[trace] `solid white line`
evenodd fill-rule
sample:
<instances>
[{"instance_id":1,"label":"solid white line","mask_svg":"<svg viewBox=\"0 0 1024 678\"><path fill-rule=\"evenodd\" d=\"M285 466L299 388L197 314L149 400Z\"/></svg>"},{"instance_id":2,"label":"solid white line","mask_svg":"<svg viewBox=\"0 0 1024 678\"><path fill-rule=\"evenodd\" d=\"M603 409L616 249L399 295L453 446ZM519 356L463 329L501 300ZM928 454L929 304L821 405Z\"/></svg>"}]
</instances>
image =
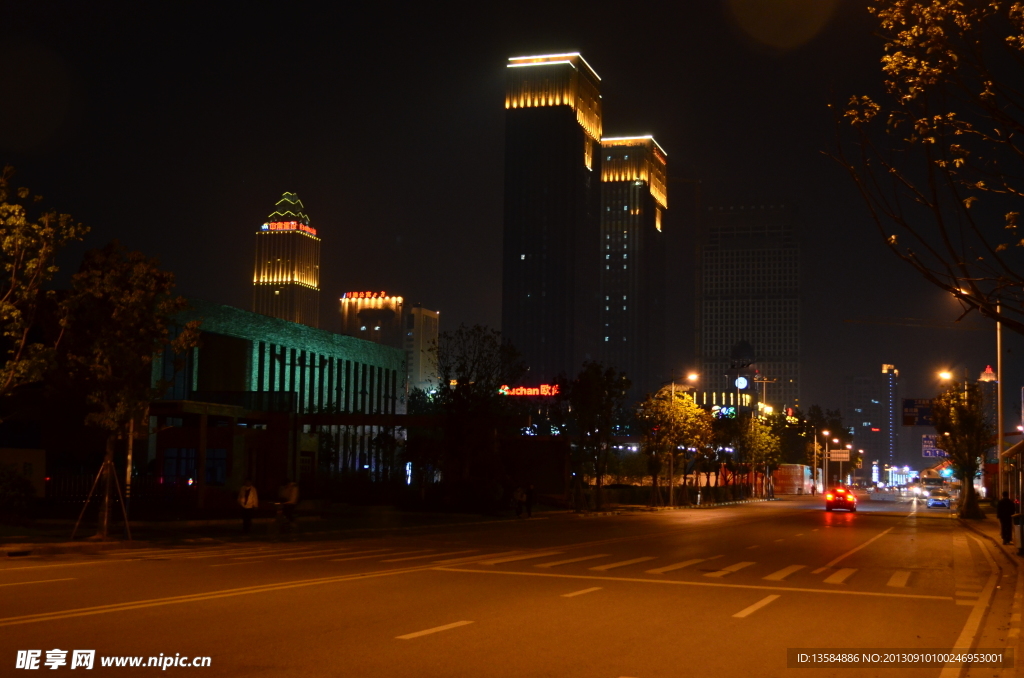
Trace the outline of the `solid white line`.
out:
<instances>
[{"instance_id":1,"label":"solid white line","mask_svg":"<svg viewBox=\"0 0 1024 678\"><path fill-rule=\"evenodd\" d=\"M477 564L484 565L495 565L504 563L558 555L563 552L543 552L541 553L521 554L519 555L481 561L477 561Z\"/></svg>"},{"instance_id":2,"label":"solid white line","mask_svg":"<svg viewBox=\"0 0 1024 678\"><path fill-rule=\"evenodd\" d=\"M543 568L549 568L562 565L605 557L606 557L610 554L599 554L595 555L587 556L570 559L539 564L535 564L534 567Z\"/></svg>"},{"instance_id":3,"label":"solid white line","mask_svg":"<svg viewBox=\"0 0 1024 678\"><path fill-rule=\"evenodd\" d=\"M875 541L893 530L895 527L890 527L879 534L860 545L841 555L831 561L821 568L820 568L812 573L819 573L833 566L849 556L866 547Z\"/></svg>"},{"instance_id":4,"label":"solid white line","mask_svg":"<svg viewBox=\"0 0 1024 678\"><path fill-rule=\"evenodd\" d=\"M397 562L441 556L475 552L477 549L466 550L442 553L429 553L429 554L390 559L380 561L386 563Z\"/></svg>"},{"instance_id":5,"label":"solid white line","mask_svg":"<svg viewBox=\"0 0 1024 678\"><path fill-rule=\"evenodd\" d=\"M644 571L649 574L661 574L683 568L702 562L708 559L701 558L697 558L685 561L658 568L648 570Z\"/></svg>"},{"instance_id":6,"label":"solid white line","mask_svg":"<svg viewBox=\"0 0 1024 678\"><path fill-rule=\"evenodd\" d=\"M396 639L400 639L407 640L459 627L474 623L471 621L460 621L449 624L413 633L397 636Z\"/></svg>"},{"instance_id":7,"label":"solid white line","mask_svg":"<svg viewBox=\"0 0 1024 678\"><path fill-rule=\"evenodd\" d=\"M734 618L744 618L769 604L775 600L781 597L778 593L777 594L769 595L756 603L748 607L733 615Z\"/></svg>"},{"instance_id":8,"label":"solid white line","mask_svg":"<svg viewBox=\"0 0 1024 678\"><path fill-rule=\"evenodd\" d=\"M386 554L385 552L393 550L388 547L383 549L375 549L359 551L350 551L347 549L337 549L315 552L306 555L284 558L280 559L283 561L294 561L321 558L328 556L341 554L350 555L364 554L373 553L377 555L399 555L397 554ZM421 551L409 551L403 553L412 553Z\"/></svg>"},{"instance_id":9,"label":"solid white line","mask_svg":"<svg viewBox=\"0 0 1024 678\"><path fill-rule=\"evenodd\" d=\"M475 559L487 557L497 557L517 553L517 551L506 551L497 553L487 554L476 556L470 556L434 561L435 564L446 564L459 563L472 564L475 560Z\"/></svg>"},{"instance_id":10,"label":"solid white line","mask_svg":"<svg viewBox=\"0 0 1024 678\"><path fill-rule=\"evenodd\" d=\"M0 587L23 585L32 584L47 583L63 581L69 581L77 578L59 578L61 579L40 580L34 581L20 582L6 583L0 584Z\"/></svg>"},{"instance_id":11,"label":"solid white line","mask_svg":"<svg viewBox=\"0 0 1024 678\"><path fill-rule=\"evenodd\" d=\"M996 564L985 545L981 540L974 538L986 559L990 568L990 573L980 598L976 601L969 601L957 600L957 605L964 605L973 604L973 608L958 638L952 647L957 648L972 648L981 630L981 623L994 595L995 588L999 577L999 571ZM940 674L939 678L956 678L961 674L962 670L960 663L949 662L945 665Z\"/></svg>"},{"instance_id":12,"label":"solid white line","mask_svg":"<svg viewBox=\"0 0 1024 678\"><path fill-rule=\"evenodd\" d=\"M593 571L605 571L616 568L630 565L655 559L655 557L641 557L632 559L588 568Z\"/></svg>"},{"instance_id":13,"label":"solid white line","mask_svg":"<svg viewBox=\"0 0 1024 678\"><path fill-rule=\"evenodd\" d=\"M841 584L854 573L858 570L851 568L844 568L837 571L825 579L823 583L830 584Z\"/></svg>"},{"instance_id":14,"label":"solid white line","mask_svg":"<svg viewBox=\"0 0 1024 678\"><path fill-rule=\"evenodd\" d=\"M910 571L901 571L899 570L893 573L886 586L893 587L906 587L911 573Z\"/></svg>"},{"instance_id":15,"label":"solid white line","mask_svg":"<svg viewBox=\"0 0 1024 678\"><path fill-rule=\"evenodd\" d=\"M791 565L766 576L762 579L770 581L782 581L791 574L805 567L804 565Z\"/></svg>"},{"instance_id":16,"label":"solid white line","mask_svg":"<svg viewBox=\"0 0 1024 678\"><path fill-rule=\"evenodd\" d=\"M739 562L721 569L717 571L705 574L706 577L720 578L726 575L752 565L756 563L752 562Z\"/></svg>"},{"instance_id":17,"label":"solid white line","mask_svg":"<svg viewBox=\"0 0 1024 678\"><path fill-rule=\"evenodd\" d=\"M604 587L593 587L566 594L562 594L561 597L569 598L600 590Z\"/></svg>"}]
</instances>

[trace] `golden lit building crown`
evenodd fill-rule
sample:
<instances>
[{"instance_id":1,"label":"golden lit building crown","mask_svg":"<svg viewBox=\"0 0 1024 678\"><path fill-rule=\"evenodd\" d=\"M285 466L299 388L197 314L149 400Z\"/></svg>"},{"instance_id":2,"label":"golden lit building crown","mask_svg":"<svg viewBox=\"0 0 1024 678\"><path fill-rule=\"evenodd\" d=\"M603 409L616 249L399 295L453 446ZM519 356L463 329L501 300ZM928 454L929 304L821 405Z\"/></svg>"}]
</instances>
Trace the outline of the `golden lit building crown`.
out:
<instances>
[{"instance_id":1,"label":"golden lit building crown","mask_svg":"<svg viewBox=\"0 0 1024 678\"><path fill-rule=\"evenodd\" d=\"M607 138L601 140L602 150L621 149L625 147L628 151L606 155L601 166L602 182L642 181L647 184L653 198L663 209L667 209L667 154L651 135L646 136Z\"/></svg>"},{"instance_id":2,"label":"golden lit building crown","mask_svg":"<svg viewBox=\"0 0 1024 678\"><path fill-rule=\"evenodd\" d=\"M599 88L600 78L579 53L514 57L509 59L505 105L506 109L552 106L570 106L576 113L578 122L592 139L599 140L602 134L601 103Z\"/></svg>"}]
</instances>

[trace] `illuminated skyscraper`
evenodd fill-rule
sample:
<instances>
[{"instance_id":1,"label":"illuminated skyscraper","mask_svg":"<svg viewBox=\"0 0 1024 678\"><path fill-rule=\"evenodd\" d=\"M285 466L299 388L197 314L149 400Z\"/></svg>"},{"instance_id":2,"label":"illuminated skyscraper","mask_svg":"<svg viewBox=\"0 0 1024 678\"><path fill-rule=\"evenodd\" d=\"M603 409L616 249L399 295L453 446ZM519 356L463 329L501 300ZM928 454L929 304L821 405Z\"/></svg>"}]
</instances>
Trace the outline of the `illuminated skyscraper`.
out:
<instances>
[{"instance_id":1,"label":"illuminated skyscraper","mask_svg":"<svg viewBox=\"0 0 1024 678\"><path fill-rule=\"evenodd\" d=\"M667 158L665 152L651 136L619 138L605 138L601 140L602 175L600 225L600 303L602 360L627 374L632 383L631 396L638 399L655 390L670 377L664 365L665 306L665 237L663 233L663 213L667 206L666 169Z\"/></svg>"},{"instance_id":2,"label":"illuminated skyscraper","mask_svg":"<svg viewBox=\"0 0 1024 678\"><path fill-rule=\"evenodd\" d=\"M319 274L320 240L305 213L303 205L296 194L286 192L276 204L274 210L257 231L254 279L253 312L315 327L319 326Z\"/></svg>"},{"instance_id":3,"label":"illuminated skyscraper","mask_svg":"<svg viewBox=\"0 0 1024 678\"><path fill-rule=\"evenodd\" d=\"M898 441L898 404L899 372L892 364L882 364L880 373L870 377L852 377L847 379L846 386L845 406L842 410L845 424L849 426L854 437L854 447L864 450L866 460L892 464L897 463ZM919 450L915 456L920 457Z\"/></svg>"},{"instance_id":4,"label":"illuminated skyscraper","mask_svg":"<svg viewBox=\"0 0 1024 678\"><path fill-rule=\"evenodd\" d=\"M502 321L502 334L518 348L530 369L530 382L550 381L561 373L575 376L584 360L596 358L599 329L599 241L601 104L599 90L600 78L578 53L511 58L508 63L506 84L505 179Z\"/></svg>"},{"instance_id":5,"label":"illuminated skyscraper","mask_svg":"<svg viewBox=\"0 0 1024 678\"><path fill-rule=\"evenodd\" d=\"M762 204L715 205L703 211L697 281L697 341L702 385L709 390L736 387L737 371L730 350L740 342L749 342L759 379L767 380L758 387L768 404L777 408L798 406L800 390L800 252L795 210L789 204ZM744 389L749 390L758 385L747 378Z\"/></svg>"}]
</instances>

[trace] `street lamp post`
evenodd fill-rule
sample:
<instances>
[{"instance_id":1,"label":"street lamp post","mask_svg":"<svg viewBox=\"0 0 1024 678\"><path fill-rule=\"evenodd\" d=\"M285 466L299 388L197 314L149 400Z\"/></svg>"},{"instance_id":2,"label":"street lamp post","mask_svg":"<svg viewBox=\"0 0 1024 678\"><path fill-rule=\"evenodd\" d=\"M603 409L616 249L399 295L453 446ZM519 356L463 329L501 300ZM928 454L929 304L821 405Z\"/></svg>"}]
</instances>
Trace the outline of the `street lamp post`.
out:
<instances>
[{"instance_id":1,"label":"street lamp post","mask_svg":"<svg viewBox=\"0 0 1024 678\"><path fill-rule=\"evenodd\" d=\"M831 433L827 430L822 430L823 438L823 491L826 489L828 480L828 435Z\"/></svg>"}]
</instances>

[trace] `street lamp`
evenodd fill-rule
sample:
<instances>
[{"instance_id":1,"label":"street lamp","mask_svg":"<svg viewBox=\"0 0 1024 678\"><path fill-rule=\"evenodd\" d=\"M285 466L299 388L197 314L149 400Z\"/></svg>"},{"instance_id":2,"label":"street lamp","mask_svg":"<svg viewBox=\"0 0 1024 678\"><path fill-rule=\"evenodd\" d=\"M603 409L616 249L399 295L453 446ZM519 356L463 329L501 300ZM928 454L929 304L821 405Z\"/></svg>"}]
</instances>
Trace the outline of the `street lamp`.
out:
<instances>
[{"instance_id":1,"label":"street lamp","mask_svg":"<svg viewBox=\"0 0 1024 678\"><path fill-rule=\"evenodd\" d=\"M828 437L831 433L827 430L822 430L823 440L823 467L822 490L824 491L826 488L828 478L827 474L828 466Z\"/></svg>"}]
</instances>

